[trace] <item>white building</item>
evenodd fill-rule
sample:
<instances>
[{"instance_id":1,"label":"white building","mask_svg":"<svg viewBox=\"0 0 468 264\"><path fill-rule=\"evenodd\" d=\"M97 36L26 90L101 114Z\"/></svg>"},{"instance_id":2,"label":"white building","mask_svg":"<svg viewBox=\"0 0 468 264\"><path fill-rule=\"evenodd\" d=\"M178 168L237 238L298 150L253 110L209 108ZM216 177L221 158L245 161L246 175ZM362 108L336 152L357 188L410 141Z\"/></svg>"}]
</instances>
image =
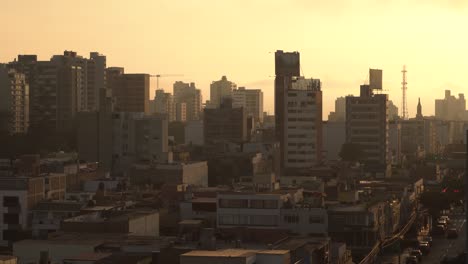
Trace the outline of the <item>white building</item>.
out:
<instances>
[{"instance_id":1,"label":"white building","mask_svg":"<svg viewBox=\"0 0 468 264\"><path fill-rule=\"evenodd\" d=\"M26 82L25 75L12 69L8 70L4 65L0 65L0 131L5 131L12 134L21 133L27 133L29 122L29 86Z\"/></svg>"},{"instance_id":2,"label":"white building","mask_svg":"<svg viewBox=\"0 0 468 264\"><path fill-rule=\"evenodd\" d=\"M303 171L310 169L320 163L322 159L322 96L320 79L305 79L300 77L292 81L291 88L287 90L285 103L284 107L285 111L283 139L281 148L283 161L284 175L297 176Z\"/></svg>"},{"instance_id":3,"label":"white building","mask_svg":"<svg viewBox=\"0 0 468 264\"><path fill-rule=\"evenodd\" d=\"M254 117L255 123L263 123L263 92L259 89L247 89L244 87L239 87L238 89L234 89L232 93L233 103L233 107L243 107L246 111L246 115Z\"/></svg>"},{"instance_id":4,"label":"white building","mask_svg":"<svg viewBox=\"0 0 468 264\"><path fill-rule=\"evenodd\" d=\"M182 121L182 122L201 119L202 105L202 97L201 90L196 88L195 83L186 83L178 81L173 84L173 95L174 103L176 110L176 121Z\"/></svg>"},{"instance_id":5,"label":"white building","mask_svg":"<svg viewBox=\"0 0 468 264\"><path fill-rule=\"evenodd\" d=\"M218 108L223 100L223 98L230 97L232 97L232 91L236 88L236 84L230 81L228 81L226 76L222 76L221 80L215 81L211 83L210 88L210 108Z\"/></svg>"},{"instance_id":6,"label":"white building","mask_svg":"<svg viewBox=\"0 0 468 264\"><path fill-rule=\"evenodd\" d=\"M255 193L219 193L217 196L217 227L223 229L238 227L243 227L255 229L262 229L285 230L301 234L319 234L323 235L327 233L328 222L326 209L320 206L316 207L312 205L304 204L303 191L300 189L296 191L287 192Z\"/></svg>"},{"instance_id":7,"label":"white building","mask_svg":"<svg viewBox=\"0 0 468 264\"><path fill-rule=\"evenodd\" d=\"M113 129L112 133L113 145L113 154L114 170L121 171L127 171L135 160L142 160L164 162L168 161L169 157L168 136L168 121L166 115L145 116L144 113L133 113L119 112L113 114Z\"/></svg>"},{"instance_id":8,"label":"white building","mask_svg":"<svg viewBox=\"0 0 468 264\"><path fill-rule=\"evenodd\" d=\"M39 177L29 178L27 177L1 177L0 182L0 246L9 246L9 243L16 240L20 233L28 228L28 221L29 209L33 207L36 203L45 198L45 177Z\"/></svg>"},{"instance_id":9,"label":"white building","mask_svg":"<svg viewBox=\"0 0 468 264\"><path fill-rule=\"evenodd\" d=\"M160 89L156 91L154 100L151 101L150 107L150 111L153 115L154 113L159 114L166 114L168 117L169 122L177 120L176 119L175 107L173 97L170 93L165 93L164 90Z\"/></svg>"}]
</instances>

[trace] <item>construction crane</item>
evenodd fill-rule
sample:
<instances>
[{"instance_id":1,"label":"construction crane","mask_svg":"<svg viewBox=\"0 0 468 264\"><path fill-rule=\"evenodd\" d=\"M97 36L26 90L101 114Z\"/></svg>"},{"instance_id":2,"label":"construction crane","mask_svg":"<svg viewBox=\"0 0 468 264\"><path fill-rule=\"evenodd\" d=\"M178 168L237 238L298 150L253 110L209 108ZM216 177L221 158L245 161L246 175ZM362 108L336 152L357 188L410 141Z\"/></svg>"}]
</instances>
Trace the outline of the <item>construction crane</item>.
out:
<instances>
[{"instance_id":1,"label":"construction crane","mask_svg":"<svg viewBox=\"0 0 468 264\"><path fill-rule=\"evenodd\" d=\"M157 83L157 88L155 89L159 90L159 78L162 77L169 77L184 76L183 74L157 74L155 75L150 75L150 77L156 77Z\"/></svg>"}]
</instances>

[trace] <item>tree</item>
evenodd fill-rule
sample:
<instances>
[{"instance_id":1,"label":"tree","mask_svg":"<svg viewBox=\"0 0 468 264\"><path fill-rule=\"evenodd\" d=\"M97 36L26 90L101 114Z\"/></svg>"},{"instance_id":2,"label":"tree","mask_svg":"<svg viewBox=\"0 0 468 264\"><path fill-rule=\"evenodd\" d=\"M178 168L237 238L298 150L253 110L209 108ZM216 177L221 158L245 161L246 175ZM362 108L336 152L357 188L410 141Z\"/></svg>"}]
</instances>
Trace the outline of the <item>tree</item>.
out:
<instances>
[{"instance_id":1,"label":"tree","mask_svg":"<svg viewBox=\"0 0 468 264\"><path fill-rule=\"evenodd\" d=\"M360 145L353 143L345 143L344 145L343 143L341 150L339 154L340 158L344 161L355 162L359 161L363 158L365 153Z\"/></svg>"}]
</instances>

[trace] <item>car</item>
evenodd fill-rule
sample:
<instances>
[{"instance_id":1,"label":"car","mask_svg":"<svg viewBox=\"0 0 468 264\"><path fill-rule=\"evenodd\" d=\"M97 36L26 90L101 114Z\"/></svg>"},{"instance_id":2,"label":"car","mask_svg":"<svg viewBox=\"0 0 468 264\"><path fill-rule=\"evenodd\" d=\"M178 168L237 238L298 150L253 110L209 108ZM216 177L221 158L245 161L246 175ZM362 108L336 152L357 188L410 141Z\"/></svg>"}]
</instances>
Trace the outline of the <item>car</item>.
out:
<instances>
[{"instance_id":1,"label":"car","mask_svg":"<svg viewBox=\"0 0 468 264\"><path fill-rule=\"evenodd\" d=\"M444 221L450 222L450 220L449 216L445 215L443 215L439 217L439 220L446 220Z\"/></svg>"},{"instance_id":2,"label":"car","mask_svg":"<svg viewBox=\"0 0 468 264\"><path fill-rule=\"evenodd\" d=\"M417 249L414 249L410 251L410 256L416 256L418 259L418 261L421 261L422 259L423 254L422 254L421 250Z\"/></svg>"},{"instance_id":3,"label":"car","mask_svg":"<svg viewBox=\"0 0 468 264\"><path fill-rule=\"evenodd\" d=\"M458 238L458 233L457 229L453 228L449 228L447 231L447 238L450 239L454 239Z\"/></svg>"},{"instance_id":4,"label":"car","mask_svg":"<svg viewBox=\"0 0 468 264\"><path fill-rule=\"evenodd\" d=\"M405 263L408 264L416 264L420 261L419 260L416 256L408 256L406 259Z\"/></svg>"},{"instance_id":5,"label":"car","mask_svg":"<svg viewBox=\"0 0 468 264\"><path fill-rule=\"evenodd\" d=\"M446 220L440 219L437 221L437 225L441 225L445 227L446 229L448 225L448 222Z\"/></svg>"},{"instance_id":6,"label":"car","mask_svg":"<svg viewBox=\"0 0 468 264\"><path fill-rule=\"evenodd\" d=\"M433 240L431 236L421 236L419 239L420 242L426 242L428 243L431 248L433 244Z\"/></svg>"},{"instance_id":7,"label":"car","mask_svg":"<svg viewBox=\"0 0 468 264\"><path fill-rule=\"evenodd\" d=\"M421 252L425 255L428 255L430 252L430 247L428 242L420 242L418 247Z\"/></svg>"},{"instance_id":8,"label":"car","mask_svg":"<svg viewBox=\"0 0 468 264\"><path fill-rule=\"evenodd\" d=\"M446 216L447 215L442 215L442 217L441 215L437 221L440 223L446 222L445 223L446 225L450 224L450 217Z\"/></svg>"}]
</instances>

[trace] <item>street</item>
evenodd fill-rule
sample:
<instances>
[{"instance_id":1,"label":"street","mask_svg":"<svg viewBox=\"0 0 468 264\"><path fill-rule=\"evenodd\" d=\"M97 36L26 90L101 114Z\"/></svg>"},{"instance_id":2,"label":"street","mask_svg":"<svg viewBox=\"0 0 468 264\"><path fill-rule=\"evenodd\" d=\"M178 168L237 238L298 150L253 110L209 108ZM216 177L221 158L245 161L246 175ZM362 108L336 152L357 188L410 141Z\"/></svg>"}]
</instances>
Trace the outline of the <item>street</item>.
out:
<instances>
[{"instance_id":1,"label":"street","mask_svg":"<svg viewBox=\"0 0 468 264\"><path fill-rule=\"evenodd\" d=\"M433 245L431 248L431 252L427 255L423 256L421 263L426 264L439 264L444 256L445 255L449 255L451 256L456 255L464 251L465 243L466 239L465 234L466 222L464 213L462 212L461 208L457 208L450 216L451 222L450 226L457 229L459 235L457 239L448 239L445 237L433 237ZM389 256L383 256L380 262L385 264L390 263L396 264L399 263L398 255L393 255ZM404 264L409 253L409 249L407 249L400 255L401 263Z\"/></svg>"}]
</instances>

